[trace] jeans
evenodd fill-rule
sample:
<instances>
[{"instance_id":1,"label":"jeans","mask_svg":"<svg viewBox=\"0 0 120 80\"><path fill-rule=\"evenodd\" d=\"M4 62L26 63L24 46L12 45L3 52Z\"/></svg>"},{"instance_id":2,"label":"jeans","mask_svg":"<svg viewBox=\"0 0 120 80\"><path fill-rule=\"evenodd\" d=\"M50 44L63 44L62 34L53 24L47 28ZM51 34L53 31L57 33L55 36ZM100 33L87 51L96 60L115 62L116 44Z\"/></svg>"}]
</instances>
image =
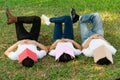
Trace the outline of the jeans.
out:
<instances>
[{"instance_id":1,"label":"jeans","mask_svg":"<svg viewBox=\"0 0 120 80\"><path fill-rule=\"evenodd\" d=\"M53 39L55 42L55 40L63 38L74 39L73 30L73 26L72 21L70 16L62 16L60 17L50 18L50 22L55 23L54 30ZM64 23L64 32L62 32L62 23Z\"/></svg>"},{"instance_id":2,"label":"jeans","mask_svg":"<svg viewBox=\"0 0 120 80\"><path fill-rule=\"evenodd\" d=\"M89 14L83 15L80 19L79 23L80 27L80 31L82 42L83 42L89 37L94 34L98 34L103 37L104 37L104 33L102 20L100 15L98 14L100 13L92 13L94 14ZM90 29L88 25L88 23L92 23L92 28Z\"/></svg>"},{"instance_id":3,"label":"jeans","mask_svg":"<svg viewBox=\"0 0 120 80\"><path fill-rule=\"evenodd\" d=\"M36 40L37 42L39 34L41 25L41 21L40 17L36 16L28 16L30 17L26 16L20 16L22 17L17 17L17 22L15 24L16 26L16 30L17 40L21 40L26 39ZM25 29L23 24L25 24L23 23L32 24L32 26L30 32L29 32Z\"/></svg>"}]
</instances>

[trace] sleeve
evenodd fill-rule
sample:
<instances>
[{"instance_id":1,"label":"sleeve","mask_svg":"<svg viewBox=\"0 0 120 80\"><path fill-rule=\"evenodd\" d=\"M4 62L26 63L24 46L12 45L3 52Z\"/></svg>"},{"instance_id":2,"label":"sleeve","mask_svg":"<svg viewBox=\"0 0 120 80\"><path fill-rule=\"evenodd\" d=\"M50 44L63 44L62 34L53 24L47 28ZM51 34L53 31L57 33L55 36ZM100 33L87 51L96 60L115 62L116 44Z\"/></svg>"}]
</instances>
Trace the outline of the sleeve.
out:
<instances>
[{"instance_id":1,"label":"sleeve","mask_svg":"<svg viewBox=\"0 0 120 80\"><path fill-rule=\"evenodd\" d=\"M81 54L81 51L79 49L75 49L77 50L74 50L74 53L76 56Z\"/></svg>"},{"instance_id":2,"label":"sleeve","mask_svg":"<svg viewBox=\"0 0 120 80\"><path fill-rule=\"evenodd\" d=\"M46 51L44 50L40 50L40 51L36 53L36 54L38 58L39 59L40 59L47 55Z\"/></svg>"},{"instance_id":3,"label":"sleeve","mask_svg":"<svg viewBox=\"0 0 120 80\"><path fill-rule=\"evenodd\" d=\"M116 55L115 54L117 51L114 47L110 45L111 46L107 46L110 51L112 54L112 55Z\"/></svg>"},{"instance_id":4,"label":"sleeve","mask_svg":"<svg viewBox=\"0 0 120 80\"><path fill-rule=\"evenodd\" d=\"M48 54L51 56L55 56L55 50L51 50Z\"/></svg>"},{"instance_id":5,"label":"sleeve","mask_svg":"<svg viewBox=\"0 0 120 80\"><path fill-rule=\"evenodd\" d=\"M93 51L91 49L87 48L88 49L83 49L82 52L85 56L89 57L93 57Z\"/></svg>"},{"instance_id":6,"label":"sleeve","mask_svg":"<svg viewBox=\"0 0 120 80\"><path fill-rule=\"evenodd\" d=\"M12 60L18 60L18 55L14 52L10 52L8 55L8 57Z\"/></svg>"}]
</instances>

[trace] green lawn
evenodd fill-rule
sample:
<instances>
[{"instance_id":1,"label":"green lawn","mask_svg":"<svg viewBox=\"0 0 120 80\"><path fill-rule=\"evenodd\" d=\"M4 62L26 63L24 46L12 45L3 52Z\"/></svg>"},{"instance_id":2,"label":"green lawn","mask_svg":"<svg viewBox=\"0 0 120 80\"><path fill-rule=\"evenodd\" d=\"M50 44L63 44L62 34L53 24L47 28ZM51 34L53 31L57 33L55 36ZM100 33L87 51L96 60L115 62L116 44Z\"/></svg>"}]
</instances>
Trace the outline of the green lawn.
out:
<instances>
[{"instance_id":1,"label":"green lawn","mask_svg":"<svg viewBox=\"0 0 120 80\"><path fill-rule=\"evenodd\" d=\"M120 0L0 0L0 80L115 80L116 78L120 78L120 40L120 26L119 28L120 22ZM5 10L7 6L8 6L12 13L16 16L25 16L36 15L40 16L43 14L45 14L50 17L65 15L70 15L70 10L73 6L74 7L79 15L83 15L84 14L97 12L101 14L103 21L105 32L105 39L109 41L117 50L117 52L115 56L113 56L114 62L114 64L101 66L94 63L93 58L89 57L86 57L82 54L75 59L67 63L63 63L55 62L54 58L48 55L41 60L37 63L31 68L26 68L22 66L23 65L17 63L17 61L13 61L8 58L4 55L4 51L11 45L15 42L16 42L16 37L14 24L10 25L6 25L6 19ZM41 32L39 37L39 41L47 46L48 46L52 43L53 25L48 26L47 27L43 21L42 22ZM75 23L74 26L74 30L75 40L79 43L81 44L80 36L79 32L79 28L77 23ZM25 25L28 30L30 29L29 25Z\"/></svg>"}]
</instances>

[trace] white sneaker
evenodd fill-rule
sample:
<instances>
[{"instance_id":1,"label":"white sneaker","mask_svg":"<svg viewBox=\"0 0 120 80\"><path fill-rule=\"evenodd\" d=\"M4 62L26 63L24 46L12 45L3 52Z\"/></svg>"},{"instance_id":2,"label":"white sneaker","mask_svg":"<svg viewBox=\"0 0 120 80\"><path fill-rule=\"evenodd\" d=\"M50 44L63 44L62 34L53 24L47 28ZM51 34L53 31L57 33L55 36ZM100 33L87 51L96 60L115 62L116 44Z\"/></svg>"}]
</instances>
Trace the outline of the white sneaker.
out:
<instances>
[{"instance_id":1,"label":"white sneaker","mask_svg":"<svg viewBox=\"0 0 120 80\"><path fill-rule=\"evenodd\" d=\"M79 22L81 20L81 16L79 16Z\"/></svg>"},{"instance_id":2,"label":"white sneaker","mask_svg":"<svg viewBox=\"0 0 120 80\"><path fill-rule=\"evenodd\" d=\"M41 17L44 21L45 21L46 25L50 25L51 22L50 21L48 17L43 14Z\"/></svg>"}]
</instances>

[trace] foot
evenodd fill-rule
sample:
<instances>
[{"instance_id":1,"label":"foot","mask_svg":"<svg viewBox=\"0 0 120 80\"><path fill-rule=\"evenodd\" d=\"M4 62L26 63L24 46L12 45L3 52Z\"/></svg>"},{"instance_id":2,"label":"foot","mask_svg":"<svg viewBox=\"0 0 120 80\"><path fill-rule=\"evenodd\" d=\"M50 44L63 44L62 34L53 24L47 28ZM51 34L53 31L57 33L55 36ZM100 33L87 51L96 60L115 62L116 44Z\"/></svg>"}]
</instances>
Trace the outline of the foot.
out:
<instances>
[{"instance_id":1,"label":"foot","mask_svg":"<svg viewBox=\"0 0 120 80\"><path fill-rule=\"evenodd\" d=\"M11 24L17 22L17 17L13 16L7 8L6 10L7 22L7 24Z\"/></svg>"},{"instance_id":2,"label":"foot","mask_svg":"<svg viewBox=\"0 0 120 80\"><path fill-rule=\"evenodd\" d=\"M79 19L79 15L77 15L75 9L73 7L71 10L71 14L73 23L77 22Z\"/></svg>"},{"instance_id":3,"label":"foot","mask_svg":"<svg viewBox=\"0 0 120 80\"><path fill-rule=\"evenodd\" d=\"M45 21L46 25L50 25L51 22L50 21L48 17L43 14L41 17L44 21Z\"/></svg>"}]
</instances>

